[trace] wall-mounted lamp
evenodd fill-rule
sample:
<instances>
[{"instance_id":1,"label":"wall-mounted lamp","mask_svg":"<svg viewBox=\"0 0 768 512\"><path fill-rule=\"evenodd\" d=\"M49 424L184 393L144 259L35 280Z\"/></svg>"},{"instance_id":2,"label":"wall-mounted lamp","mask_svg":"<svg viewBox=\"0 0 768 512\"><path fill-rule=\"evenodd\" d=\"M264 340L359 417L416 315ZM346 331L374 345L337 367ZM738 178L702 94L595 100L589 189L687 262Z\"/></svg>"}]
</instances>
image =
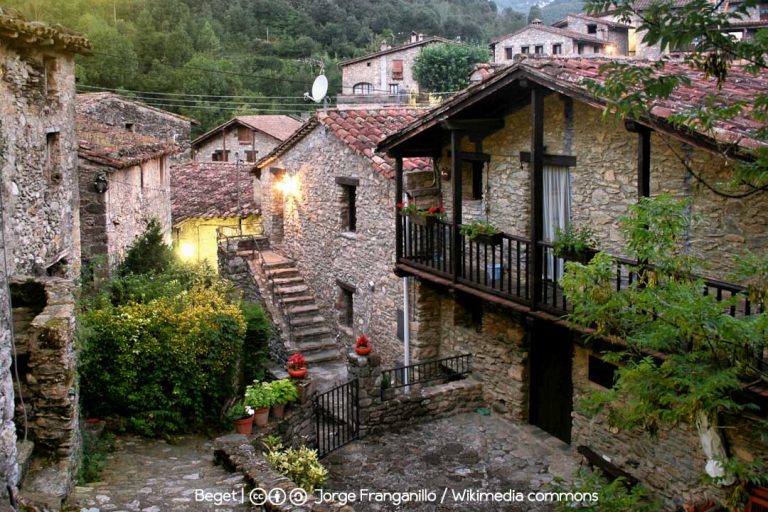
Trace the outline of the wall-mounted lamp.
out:
<instances>
[{"instance_id":1,"label":"wall-mounted lamp","mask_svg":"<svg viewBox=\"0 0 768 512\"><path fill-rule=\"evenodd\" d=\"M109 187L109 183L107 178L104 173L100 173L95 177L94 182L94 189L97 193L102 194L106 192Z\"/></svg>"},{"instance_id":2,"label":"wall-mounted lamp","mask_svg":"<svg viewBox=\"0 0 768 512\"><path fill-rule=\"evenodd\" d=\"M299 184L297 176L293 176L283 175L282 179L277 180L274 186L276 190L282 192L285 197L289 197L297 195L299 190Z\"/></svg>"}]
</instances>

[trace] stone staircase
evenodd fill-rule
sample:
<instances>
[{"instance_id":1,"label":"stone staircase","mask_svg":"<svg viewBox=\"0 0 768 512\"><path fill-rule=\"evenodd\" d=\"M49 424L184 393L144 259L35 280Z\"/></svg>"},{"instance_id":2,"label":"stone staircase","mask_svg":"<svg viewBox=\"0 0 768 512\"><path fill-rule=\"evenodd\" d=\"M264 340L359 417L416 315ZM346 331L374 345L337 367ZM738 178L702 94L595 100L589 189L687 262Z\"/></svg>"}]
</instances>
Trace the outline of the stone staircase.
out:
<instances>
[{"instance_id":1,"label":"stone staircase","mask_svg":"<svg viewBox=\"0 0 768 512\"><path fill-rule=\"evenodd\" d=\"M323 369L329 370L333 367L331 373L337 373L335 367L340 364L341 354L332 331L328 326L310 289L301 275L294 261L272 251L265 250L260 252L257 260L252 262L254 273L265 291L265 296L279 315L273 315L280 323L286 338L286 349L289 355L300 351L307 361L313 375L321 373Z\"/></svg>"}]
</instances>

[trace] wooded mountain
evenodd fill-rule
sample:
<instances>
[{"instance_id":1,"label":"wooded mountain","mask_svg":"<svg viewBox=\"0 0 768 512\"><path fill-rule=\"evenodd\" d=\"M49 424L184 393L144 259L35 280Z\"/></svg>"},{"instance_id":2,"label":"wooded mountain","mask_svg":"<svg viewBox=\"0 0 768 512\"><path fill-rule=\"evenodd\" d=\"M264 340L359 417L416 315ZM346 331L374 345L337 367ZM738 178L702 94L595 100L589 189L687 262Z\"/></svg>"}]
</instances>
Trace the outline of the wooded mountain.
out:
<instances>
[{"instance_id":1,"label":"wooded mountain","mask_svg":"<svg viewBox=\"0 0 768 512\"><path fill-rule=\"evenodd\" d=\"M5 4L18 10L29 18L57 23L84 33L94 44L94 55L78 60L78 83L83 91L97 87L142 92L136 94L139 99L197 118L204 130L223 120L240 113L294 113L308 108L299 97L310 88L313 79L323 66L331 84L330 92L334 95L340 91L340 60L378 50L383 39L394 45L406 41L411 31L454 38L484 46L491 37L513 31L523 25L525 16L509 9L500 10L488 0L246 0L5 0Z\"/></svg>"}]
</instances>

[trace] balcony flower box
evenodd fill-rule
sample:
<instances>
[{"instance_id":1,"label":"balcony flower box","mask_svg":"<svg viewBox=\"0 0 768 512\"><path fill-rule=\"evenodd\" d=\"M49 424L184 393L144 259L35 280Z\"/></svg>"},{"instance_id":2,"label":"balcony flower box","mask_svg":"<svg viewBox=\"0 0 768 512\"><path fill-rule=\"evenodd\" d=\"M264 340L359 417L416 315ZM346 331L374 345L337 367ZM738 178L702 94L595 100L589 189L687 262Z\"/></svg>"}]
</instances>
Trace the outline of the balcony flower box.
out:
<instances>
[{"instance_id":1,"label":"balcony flower box","mask_svg":"<svg viewBox=\"0 0 768 512\"><path fill-rule=\"evenodd\" d=\"M493 234L477 234L473 240L486 245L492 246L496 246L501 244L503 239L503 233L498 232Z\"/></svg>"}]
</instances>

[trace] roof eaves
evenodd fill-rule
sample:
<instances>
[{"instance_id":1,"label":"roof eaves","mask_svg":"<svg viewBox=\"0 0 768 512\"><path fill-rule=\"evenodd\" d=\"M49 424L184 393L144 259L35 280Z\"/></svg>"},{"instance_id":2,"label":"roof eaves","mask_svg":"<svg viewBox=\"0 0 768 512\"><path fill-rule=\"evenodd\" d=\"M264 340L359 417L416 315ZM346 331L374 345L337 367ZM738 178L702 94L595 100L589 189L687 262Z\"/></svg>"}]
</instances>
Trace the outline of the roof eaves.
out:
<instances>
[{"instance_id":1,"label":"roof eaves","mask_svg":"<svg viewBox=\"0 0 768 512\"><path fill-rule=\"evenodd\" d=\"M314 115L306 121L288 138L261 159L255 163L251 171L252 173L264 168L264 167L289 150L293 146L300 141L307 135L317 126L321 124L316 115Z\"/></svg>"}]
</instances>

